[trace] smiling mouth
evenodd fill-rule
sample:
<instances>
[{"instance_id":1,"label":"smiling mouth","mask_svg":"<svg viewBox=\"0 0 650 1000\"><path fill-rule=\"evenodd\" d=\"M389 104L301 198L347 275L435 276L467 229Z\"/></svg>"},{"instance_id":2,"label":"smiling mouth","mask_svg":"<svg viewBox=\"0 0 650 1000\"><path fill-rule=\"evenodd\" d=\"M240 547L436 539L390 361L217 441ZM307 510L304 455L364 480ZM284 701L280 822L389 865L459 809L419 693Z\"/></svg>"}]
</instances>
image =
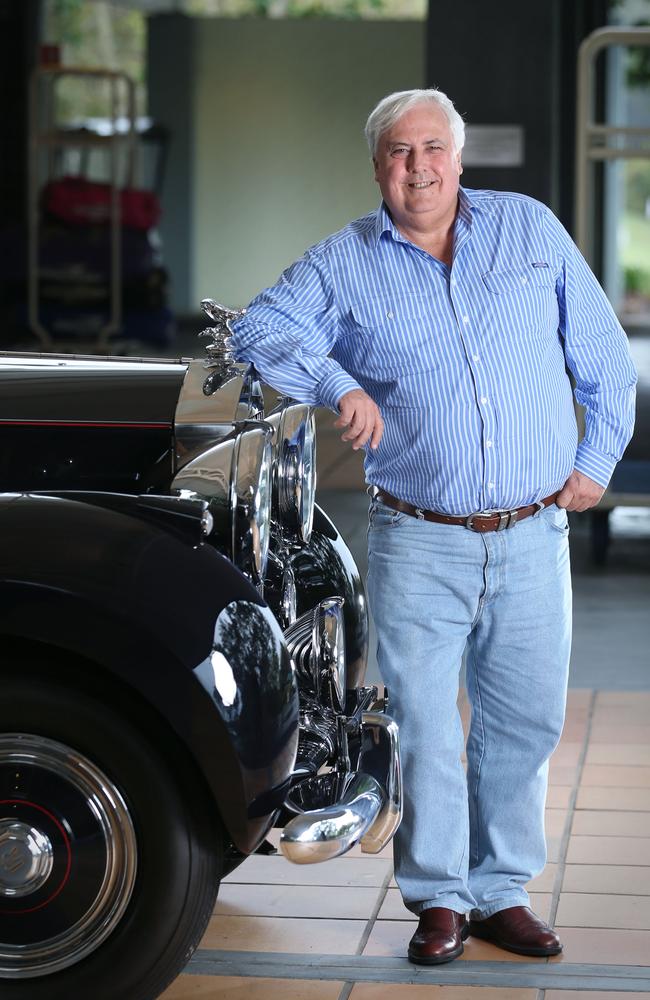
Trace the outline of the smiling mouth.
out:
<instances>
[{"instance_id":1,"label":"smiling mouth","mask_svg":"<svg viewBox=\"0 0 650 1000\"><path fill-rule=\"evenodd\" d=\"M430 187L435 183L432 179L428 181L420 181L408 182L408 187L412 189L418 190L422 190L426 189Z\"/></svg>"}]
</instances>

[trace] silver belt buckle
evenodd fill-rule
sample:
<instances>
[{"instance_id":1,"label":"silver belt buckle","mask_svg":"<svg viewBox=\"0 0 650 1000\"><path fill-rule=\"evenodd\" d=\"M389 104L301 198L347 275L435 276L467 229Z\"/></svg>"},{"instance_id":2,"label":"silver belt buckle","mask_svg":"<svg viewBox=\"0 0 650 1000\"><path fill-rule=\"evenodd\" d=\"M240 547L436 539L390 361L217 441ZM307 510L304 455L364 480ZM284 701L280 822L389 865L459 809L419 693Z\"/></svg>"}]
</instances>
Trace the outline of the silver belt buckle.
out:
<instances>
[{"instance_id":1,"label":"silver belt buckle","mask_svg":"<svg viewBox=\"0 0 650 1000\"><path fill-rule=\"evenodd\" d=\"M505 530L511 527L517 522L518 514L518 509L510 510L497 510L490 512L478 512L470 514L465 521L465 527L478 533L479 529L475 527L473 522L475 518L487 518L499 516L499 523L496 529L498 531Z\"/></svg>"}]
</instances>

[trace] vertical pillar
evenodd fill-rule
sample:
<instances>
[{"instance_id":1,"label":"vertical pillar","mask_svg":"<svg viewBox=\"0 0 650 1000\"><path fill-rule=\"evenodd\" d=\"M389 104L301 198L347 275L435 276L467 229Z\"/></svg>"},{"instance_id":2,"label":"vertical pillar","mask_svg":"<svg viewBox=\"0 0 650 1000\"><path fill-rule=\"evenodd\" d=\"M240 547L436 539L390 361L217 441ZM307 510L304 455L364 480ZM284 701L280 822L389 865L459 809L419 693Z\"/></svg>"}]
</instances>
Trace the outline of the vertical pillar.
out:
<instances>
[{"instance_id":1,"label":"vertical pillar","mask_svg":"<svg viewBox=\"0 0 650 1000\"><path fill-rule=\"evenodd\" d=\"M162 196L163 211L160 228L162 237L164 262L172 278L170 294L172 308L181 315L198 311L198 303L192 303L193 233L192 190L194 174L194 49L193 18L180 14L149 15L148 22L148 57L147 68L149 103L149 113L155 121L167 127L170 133L168 154Z\"/></svg>"}]
</instances>

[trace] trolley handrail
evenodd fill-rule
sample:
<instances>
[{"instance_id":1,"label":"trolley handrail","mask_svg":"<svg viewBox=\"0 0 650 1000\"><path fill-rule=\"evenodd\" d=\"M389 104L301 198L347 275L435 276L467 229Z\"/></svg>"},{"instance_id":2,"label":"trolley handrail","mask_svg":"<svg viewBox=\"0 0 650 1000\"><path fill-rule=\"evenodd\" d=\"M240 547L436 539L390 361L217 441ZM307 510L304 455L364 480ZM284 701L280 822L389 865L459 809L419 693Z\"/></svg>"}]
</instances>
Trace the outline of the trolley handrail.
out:
<instances>
[{"instance_id":1,"label":"trolley handrail","mask_svg":"<svg viewBox=\"0 0 650 1000\"><path fill-rule=\"evenodd\" d=\"M39 215L39 180L38 157L39 149L44 147L52 149L54 145L74 147L77 143L73 134L55 133L50 127L53 123L53 104L51 86L63 76L93 77L110 81L111 120L114 126L117 119L117 86L121 81L126 86L129 128L126 133L119 133L115 127L107 145L110 155L110 317L98 335L95 346L99 349L106 348L111 334L120 331L122 320L122 277L121 208L117 156L118 144L128 146L128 166L127 181L132 185L135 168L136 142L135 117L135 88L133 80L124 72L91 67L46 66L35 68L30 81L30 117L28 171L28 316L30 328L46 349L51 348L53 340L40 318ZM49 77L47 113L47 128L43 130L39 116L39 90L42 80Z\"/></svg>"},{"instance_id":2,"label":"trolley handrail","mask_svg":"<svg viewBox=\"0 0 650 1000\"><path fill-rule=\"evenodd\" d=\"M593 121L594 66L597 55L608 47L617 45L636 46L650 46L650 28L607 27L595 30L581 42L578 55L576 136L575 239L583 254L592 265L588 227L590 192L590 175L589 168L592 161L637 158L650 158L650 127L611 126ZM648 149L629 149L604 146L601 141L612 136L626 136L648 140Z\"/></svg>"}]
</instances>

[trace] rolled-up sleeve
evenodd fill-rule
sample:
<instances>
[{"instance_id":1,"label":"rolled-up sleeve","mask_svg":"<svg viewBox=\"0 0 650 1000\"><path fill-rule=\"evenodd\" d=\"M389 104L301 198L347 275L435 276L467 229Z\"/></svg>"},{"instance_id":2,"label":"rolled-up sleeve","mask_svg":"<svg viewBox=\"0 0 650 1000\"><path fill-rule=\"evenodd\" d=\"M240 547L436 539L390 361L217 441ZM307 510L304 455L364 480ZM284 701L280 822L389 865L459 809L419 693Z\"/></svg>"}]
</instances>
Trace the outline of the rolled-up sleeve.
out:
<instances>
[{"instance_id":1,"label":"rolled-up sleeve","mask_svg":"<svg viewBox=\"0 0 650 1000\"><path fill-rule=\"evenodd\" d=\"M284 394L302 402L326 406L337 412L339 399L347 392L361 387L330 355L338 335L339 319L334 294L326 263L319 254L309 251L285 271L276 285L263 291L250 303L244 316L232 323L231 346L238 361L252 362L264 380Z\"/></svg>"},{"instance_id":2,"label":"rolled-up sleeve","mask_svg":"<svg viewBox=\"0 0 650 1000\"><path fill-rule=\"evenodd\" d=\"M575 380L574 396L585 412L585 433L577 448L575 468L602 486L606 486L632 435L634 425L636 372L631 359L626 336L604 292L584 259L566 231L552 214L547 213L545 220L548 236L562 263L556 289L559 307L559 330L564 339L566 364Z\"/></svg>"}]
</instances>

